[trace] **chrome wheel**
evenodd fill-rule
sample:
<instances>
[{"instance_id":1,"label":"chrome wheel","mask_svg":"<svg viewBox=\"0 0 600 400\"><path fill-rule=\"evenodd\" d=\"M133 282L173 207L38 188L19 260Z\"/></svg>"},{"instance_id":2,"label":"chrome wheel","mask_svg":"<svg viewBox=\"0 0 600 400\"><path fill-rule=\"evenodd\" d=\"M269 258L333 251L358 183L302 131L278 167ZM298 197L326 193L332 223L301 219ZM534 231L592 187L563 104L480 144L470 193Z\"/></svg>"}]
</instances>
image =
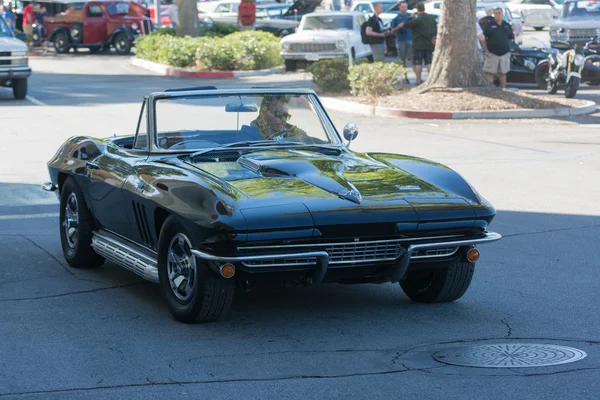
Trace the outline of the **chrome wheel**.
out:
<instances>
[{"instance_id":1,"label":"chrome wheel","mask_svg":"<svg viewBox=\"0 0 600 400\"><path fill-rule=\"evenodd\" d=\"M79 212L77 199L75 193L71 193L68 198L65 207L65 213L64 217L63 226L67 243L71 249L75 249L77 242L79 234Z\"/></svg>"},{"instance_id":2,"label":"chrome wheel","mask_svg":"<svg viewBox=\"0 0 600 400\"><path fill-rule=\"evenodd\" d=\"M196 289L197 281L197 271L195 258L191 252L191 244L188 238L183 234L179 233L173 237L169 245L167 257L167 270L170 286L173 293L179 301L188 302L192 297Z\"/></svg>"},{"instance_id":3,"label":"chrome wheel","mask_svg":"<svg viewBox=\"0 0 600 400\"><path fill-rule=\"evenodd\" d=\"M121 51L125 49L127 47L127 43L125 39L120 39L116 41L116 46L117 50Z\"/></svg>"}]
</instances>

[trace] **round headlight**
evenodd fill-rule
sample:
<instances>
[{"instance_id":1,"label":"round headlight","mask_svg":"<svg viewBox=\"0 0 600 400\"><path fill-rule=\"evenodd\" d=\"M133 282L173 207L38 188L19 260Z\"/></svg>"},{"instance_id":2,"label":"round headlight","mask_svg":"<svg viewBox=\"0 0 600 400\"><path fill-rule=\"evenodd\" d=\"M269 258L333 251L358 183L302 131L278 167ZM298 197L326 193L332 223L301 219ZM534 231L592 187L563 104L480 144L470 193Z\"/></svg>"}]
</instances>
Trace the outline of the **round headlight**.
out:
<instances>
[{"instance_id":1,"label":"round headlight","mask_svg":"<svg viewBox=\"0 0 600 400\"><path fill-rule=\"evenodd\" d=\"M133 30L137 30L138 28L138 24L134 22L135 23L132 23L131 27Z\"/></svg>"},{"instance_id":2,"label":"round headlight","mask_svg":"<svg viewBox=\"0 0 600 400\"><path fill-rule=\"evenodd\" d=\"M336 42L336 48L340 50L342 50L346 48L346 43L343 41L340 41Z\"/></svg>"},{"instance_id":3,"label":"round headlight","mask_svg":"<svg viewBox=\"0 0 600 400\"><path fill-rule=\"evenodd\" d=\"M290 43L288 42L282 42L281 46L283 51L288 51L290 47Z\"/></svg>"},{"instance_id":4,"label":"round headlight","mask_svg":"<svg viewBox=\"0 0 600 400\"><path fill-rule=\"evenodd\" d=\"M576 54L574 58L574 62L576 66L580 66L583 62L584 58L581 54Z\"/></svg>"}]
</instances>

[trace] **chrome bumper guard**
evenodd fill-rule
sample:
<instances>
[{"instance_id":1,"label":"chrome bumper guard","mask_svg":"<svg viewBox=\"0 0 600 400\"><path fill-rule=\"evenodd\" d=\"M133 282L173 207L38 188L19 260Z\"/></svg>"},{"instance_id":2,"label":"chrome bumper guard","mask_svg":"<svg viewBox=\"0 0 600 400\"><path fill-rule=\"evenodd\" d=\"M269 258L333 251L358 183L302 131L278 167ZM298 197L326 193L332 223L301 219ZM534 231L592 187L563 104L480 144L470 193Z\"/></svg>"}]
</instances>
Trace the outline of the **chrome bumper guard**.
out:
<instances>
[{"instance_id":1,"label":"chrome bumper guard","mask_svg":"<svg viewBox=\"0 0 600 400\"><path fill-rule=\"evenodd\" d=\"M329 254L325 251L318 251L280 254L268 254L240 256L218 256L197 250L192 250L192 254L197 257L204 260L225 263L257 261L267 261L300 258L316 258L317 260L315 273L312 280L316 283L321 282L326 274L329 263ZM391 271L391 282L397 282L405 275L411 260L412 253L421 250L449 247L453 247L472 246L492 242L501 239L501 235L494 232L485 232L483 237L468 239L418 244L410 245L398 258ZM250 265L245 264L247 268ZM264 265L259 268L265 268Z\"/></svg>"}]
</instances>

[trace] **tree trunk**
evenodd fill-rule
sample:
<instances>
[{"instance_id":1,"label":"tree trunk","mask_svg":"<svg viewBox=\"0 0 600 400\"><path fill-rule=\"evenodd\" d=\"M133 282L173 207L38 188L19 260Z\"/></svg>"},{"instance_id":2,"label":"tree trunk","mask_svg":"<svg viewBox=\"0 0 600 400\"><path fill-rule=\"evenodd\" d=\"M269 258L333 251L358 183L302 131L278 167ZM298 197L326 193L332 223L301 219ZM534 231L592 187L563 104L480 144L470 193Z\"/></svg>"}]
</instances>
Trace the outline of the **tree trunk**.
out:
<instances>
[{"instance_id":1,"label":"tree trunk","mask_svg":"<svg viewBox=\"0 0 600 400\"><path fill-rule=\"evenodd\" d=\"M427 91L433 89L442 88L479 87L488 85L478 53L476 26L477 21L476 12L476 0L442 0L434 57L431 69L428 73L427 81L419 91Z\"/></svg>"},{"instance_id":2,"label":"tree trunk","mask_svg":"<svg viewBox=\"0 0 600 400\"><path fill-rule=\"evenodd\" d=\"M177 36L182 37L186 36L197 37L200 32L198 17L198 13L196 0L176 0L178 7L178 15L179 23L177 24L176 31Z\"/></svg>"}]
</instances>

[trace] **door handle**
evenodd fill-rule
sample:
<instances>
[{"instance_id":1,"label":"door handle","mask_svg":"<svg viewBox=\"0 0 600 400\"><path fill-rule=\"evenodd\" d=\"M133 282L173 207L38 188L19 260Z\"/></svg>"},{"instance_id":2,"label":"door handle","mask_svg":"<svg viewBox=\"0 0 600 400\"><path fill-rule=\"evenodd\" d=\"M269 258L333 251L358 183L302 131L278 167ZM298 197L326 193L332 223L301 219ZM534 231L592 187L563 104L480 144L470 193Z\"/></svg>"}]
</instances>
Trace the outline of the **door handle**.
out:
<instances>
[{"instance_id":1,"label":"door handle","mask_svg":"<svg viewBox=\"0 0 600 400\"><path fill-rule=\"evenodd\" d=\"M100 167L96 164L92 162L86 162L86 168L89 169L100 169Z\"/></svg>"}]
</instances>

